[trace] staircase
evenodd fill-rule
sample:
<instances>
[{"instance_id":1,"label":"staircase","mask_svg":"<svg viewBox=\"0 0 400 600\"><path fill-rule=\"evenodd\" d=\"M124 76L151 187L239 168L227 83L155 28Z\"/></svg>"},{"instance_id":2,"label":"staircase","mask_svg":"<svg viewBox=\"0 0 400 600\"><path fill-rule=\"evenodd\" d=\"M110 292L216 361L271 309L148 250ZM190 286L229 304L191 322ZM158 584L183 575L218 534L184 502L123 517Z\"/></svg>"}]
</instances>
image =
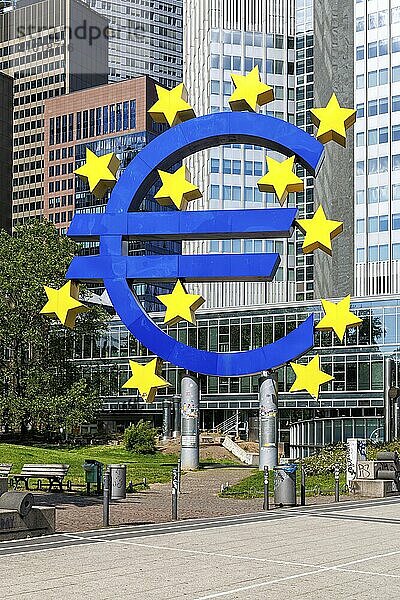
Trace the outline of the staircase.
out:
<instances>
[{"instance_id":1,"label":"staircase","mask_svg":"<svg viewBox=\"0 0 400 600\"><path fill-rule=\"evenodd\" d=\"M259 462L259 454L247 452L237 444L228 436L223 440L222 446L231 453L243 463L249 465L258 466Z\"/></svg>"},{"instance_id":2,"label":"staircase","mask_svg":"<svg viewBox=\"0 0 400 600\"><path fill-rule=\"evenodd\" d=\"M225 436L231 434L238 436L239 434L238 430L239 426L239 417L238 413L236 413L215 427L212 431L213 433L217 433Z\"/></svg>"}]
</instances>

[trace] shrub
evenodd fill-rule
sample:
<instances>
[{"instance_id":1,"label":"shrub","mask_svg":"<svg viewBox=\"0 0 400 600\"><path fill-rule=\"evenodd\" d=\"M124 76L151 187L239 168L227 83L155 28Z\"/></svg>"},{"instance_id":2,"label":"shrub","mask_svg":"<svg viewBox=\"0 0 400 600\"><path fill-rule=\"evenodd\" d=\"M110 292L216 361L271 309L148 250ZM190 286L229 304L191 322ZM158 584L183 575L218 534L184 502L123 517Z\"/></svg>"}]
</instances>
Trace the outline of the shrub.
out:
<instances>
[{"instance_id":1,"label":"shrub","mask_svg":"<svg viewBox=\"0 0 400 600\"><path fill-rule=\"evenodd\" d=\"M334 445L330 445L323 448L317 453L305 458L301 461L305 469L307 475L322 475L334 472L335 465L339 465L341 471L345 473L346 467L347 444L341 442ZM400 453L400 441L398 440L388 443L374 443L369 440L367 442L367 460L374 460L378 451L396 451Z\"/></svg>"},{"instance_id":2,"label":"shrub","mask_svg":"<svg viewBox=\"0 0 400 600\"><path fill-rule=\"evenodd\" d=\"M307 475L324 475L330 472L334 472L335 464L339 465L341 471L345 471L346 467L346 444L340 443L324 447L317 453L302 460L302 463L305 469Z\"/></svg>"},{"instance_id":3,"label":"shrub","mask_svg":"<svg viewBox=\"0 0 400 600\"><path fill-rule=\"evenodd\" d=\"M156 429L152 427L151 423L140 420L136 425L132 425L127 428L124 433L124 442L126 450L127 450L141 454L153 454L156 450L156 437L157 433Z\"/></svg>"}]
</instances>

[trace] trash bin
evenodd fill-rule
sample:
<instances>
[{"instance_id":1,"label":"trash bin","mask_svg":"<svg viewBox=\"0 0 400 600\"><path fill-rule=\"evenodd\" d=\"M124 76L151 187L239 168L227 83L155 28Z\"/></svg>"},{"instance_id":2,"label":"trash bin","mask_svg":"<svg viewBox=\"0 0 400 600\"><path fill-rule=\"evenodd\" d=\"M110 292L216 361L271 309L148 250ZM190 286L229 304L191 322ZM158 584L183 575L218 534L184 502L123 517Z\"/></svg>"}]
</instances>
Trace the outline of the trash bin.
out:
<instances>
[{"instance_id":1,"label":"trash bin","mask_svg":"<svg viewBox=\"0 0 400 600\"><path fill-rule=\"evenodd\" d=\"M296 506L296 477L297 465L293 464L288 464L286 465L279 465L274 468L274 497L275 505L280 507L287 506Z\"/></svg>"},{"instance_id":2,"label":"trash bin","mask_svg":"<svg viewBox=\"0 0 400 600\"><path fill-rule=\"evenodd\" d=\"M126 499L126 471L127 467L123 464L115 464L113 465L109 465L108 469L109 469L111 477L111 499Z\"/></svg>"},{"instance_id":3,"label":"trash bin","mask_svg":"<svg viewBox=\"0 0 400 600\"><path fill-rule=\"evenodd\" d=\"M97 492L99 494L101 494L102 487L103 465L102 463L96 460L90 459L85 459L85 463L83 464L83 468L85 472L85 482L87 486L87 493L90 494L90 488L91 484L96 484Z\"/></svg>"}]
</instances>

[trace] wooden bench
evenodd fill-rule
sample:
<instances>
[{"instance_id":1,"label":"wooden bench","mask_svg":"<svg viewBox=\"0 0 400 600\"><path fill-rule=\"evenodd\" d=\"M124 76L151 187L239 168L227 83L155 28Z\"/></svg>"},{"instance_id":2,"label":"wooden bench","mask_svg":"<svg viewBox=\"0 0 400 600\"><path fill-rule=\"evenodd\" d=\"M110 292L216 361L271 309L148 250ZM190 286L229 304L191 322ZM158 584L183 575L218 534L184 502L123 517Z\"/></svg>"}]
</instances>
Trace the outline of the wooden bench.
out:
<instances>
[{"instance_id":1,"label":"wooden bench","mask_svg":"<svg viewBox=\"0 0 400 600\"><path fill-rule=\"evenodd\" d=\"M62 486L63 480L69 469L69 465L61 464L24 464L19 474L13 474L14 482L14 489L17 489L20 481L24 481L25 489L29 491L29 479L33 478L38 480L45 479L49 481L49 491L51 491L54 483L58 485L61 492L63 491Z\"/></svg>"},{"instance_id":2,"label":"wooden bench","mask_svg":"<svg viewBox=\"0 0 400 600\"><path fill-rule=\"evenodd\" d=\"M2 463L4 464L0 464L0 477L8 477L10 473L11 469L13 465L11 464L6 464Z\"/></svg>"}]
</instances>

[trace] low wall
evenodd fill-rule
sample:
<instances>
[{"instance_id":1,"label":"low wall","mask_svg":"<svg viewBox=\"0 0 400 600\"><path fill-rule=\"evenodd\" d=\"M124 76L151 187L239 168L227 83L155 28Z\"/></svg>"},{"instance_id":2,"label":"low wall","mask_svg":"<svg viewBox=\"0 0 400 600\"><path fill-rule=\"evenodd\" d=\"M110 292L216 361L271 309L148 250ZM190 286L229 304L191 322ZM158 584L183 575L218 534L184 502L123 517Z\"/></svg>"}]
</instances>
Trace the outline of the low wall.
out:
<instances>
[{"instance_id":1,"label":"low wall","mask_svg":"<svg viewBox=\"0 0 400 600\"><path fill-rule=\"evenodd\" d=\"M52 507L33 507L26 517L21 517L17 511L9 510L0 510L0 541L33 537L49 534L55 532L55 513L56 509Z\"/></svg>"},{"instance_id":2,"label":"low wall","mask_svg":"<svg viewBox=\"0 0 400 600\"><path fill-rule=\"evenodd\" d=\"M362 497L379 498L384 498L390 496L399 495L395 481L364 479L354 479L351 485L352 491Z\"/></svg>"}]
</instances>

